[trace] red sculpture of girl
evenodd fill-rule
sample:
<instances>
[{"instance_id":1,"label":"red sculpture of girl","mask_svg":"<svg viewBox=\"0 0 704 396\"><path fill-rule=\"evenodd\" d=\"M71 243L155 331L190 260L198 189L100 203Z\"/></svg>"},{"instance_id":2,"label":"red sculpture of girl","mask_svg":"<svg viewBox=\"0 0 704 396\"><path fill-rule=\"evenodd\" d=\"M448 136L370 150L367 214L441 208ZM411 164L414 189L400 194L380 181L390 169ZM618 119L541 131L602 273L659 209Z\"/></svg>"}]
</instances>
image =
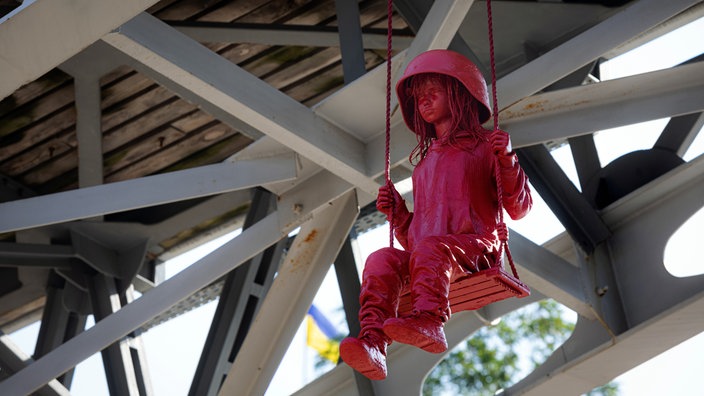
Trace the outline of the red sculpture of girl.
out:
<instances>
[{"instance_id":1,"label":"red sculpture of girl","mask_svg":"<svg viewBox=\"0 0 704 396\"><path fill-rule=\"evenodd\" d=\"M410 344L432 353L442 353L448 348L443 328L451 313L448 298L451 281L461 275L488 268L499 259L499 235L508 235L505 226L496 228L499 221L495 169L497 155L503 187L503 206L513 219L521 218L531 209L532 202L527 179L511 149L508 133L501 131L488 131L481 126L491 115L486 83L476 66L460 54L447 50L433 50L421 54L410 63L395 88L406 124L417 136L419 142L409 156L415 166L412 178L413 184L414 212L409 212L403 199L391 183L380 187L376 207L390 219L393 210L395 236L404 249L383 248L368 256L363 274L359 316L361 327L359 337L345 337L340 346L340 353L344 362L371 379L380 380L386 377L386 347L393 341ZM405 285L410 286L413 308L409 317L397 317L399 294Z\"/></svg>"}]
</instances>

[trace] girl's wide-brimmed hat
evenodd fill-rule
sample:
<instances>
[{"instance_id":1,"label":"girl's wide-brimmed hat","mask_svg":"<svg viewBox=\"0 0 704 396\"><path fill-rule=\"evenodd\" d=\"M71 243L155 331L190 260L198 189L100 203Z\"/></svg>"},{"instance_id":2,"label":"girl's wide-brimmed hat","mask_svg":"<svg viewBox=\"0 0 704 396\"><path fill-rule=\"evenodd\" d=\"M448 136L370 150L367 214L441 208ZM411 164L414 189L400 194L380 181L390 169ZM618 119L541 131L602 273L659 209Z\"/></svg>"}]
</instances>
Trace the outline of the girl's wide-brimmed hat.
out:
<instances>
[{"instance_id":1,"label":"girl's wide-brimmed hat","mask_svg":"<svg viewBox=\"0 0 704 396\"><path fill-rule=\"evenodd\" d=\"M416 112L414 101L408 99L408 83L413 76L426 73L434 73L446 75L457 79L479 103L479 113L480 123L486 122L491 116L489 97L486 82L483 76L475 64L468 60L465 56L450 50L440 49L423 52L410 62L401 78L396 85L396 90L404 119L408 127L412 130L415 110Z\"/></svg>"}]
</instances>

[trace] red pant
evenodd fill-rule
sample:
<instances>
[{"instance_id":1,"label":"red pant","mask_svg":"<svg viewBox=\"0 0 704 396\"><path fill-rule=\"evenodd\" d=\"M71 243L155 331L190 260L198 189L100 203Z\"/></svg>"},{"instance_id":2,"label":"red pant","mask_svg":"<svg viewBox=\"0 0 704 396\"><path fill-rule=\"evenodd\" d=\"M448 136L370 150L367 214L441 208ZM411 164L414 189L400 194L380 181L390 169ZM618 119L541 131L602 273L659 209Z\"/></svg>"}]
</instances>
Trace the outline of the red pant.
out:
<instances>
[{"instance_id":1,"label":"red pant","mask_svg":"<svg viewBox=\"0 0 704 396\"><path fill-rule=\"evenodd\" d=\"M382 329L384 321L389 318L396 317L400 293L405 284L410 286L414 312L430 312L440 317L443 322L448 320L451 315L448 298L451 281L462 275L490 267L495 260L495 254L475 235L448 235L427 237L420 241L411 252L388 247L375 251L368 257L364 267L360 299L360 309L359 316L361 327L360 337L370 332L386 340Z\"/></svg>"}]
</instances>

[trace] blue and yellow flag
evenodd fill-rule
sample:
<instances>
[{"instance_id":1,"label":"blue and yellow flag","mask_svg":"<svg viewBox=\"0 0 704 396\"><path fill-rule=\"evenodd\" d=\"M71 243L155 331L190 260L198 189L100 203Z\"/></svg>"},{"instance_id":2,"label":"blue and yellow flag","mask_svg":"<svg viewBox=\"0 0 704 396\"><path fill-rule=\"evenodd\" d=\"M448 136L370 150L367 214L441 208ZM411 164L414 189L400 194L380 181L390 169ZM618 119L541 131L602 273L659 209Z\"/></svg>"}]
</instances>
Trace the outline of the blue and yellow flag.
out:
<instances>
[{"instance_id":1,"label":"blue and yellow flag","mask_svg":"<svg viewBox=\"0 0 704 396\"><path fill-rule=\"evenodd\" d=\"M339 335L337 330L333 324L322 314L314 304L310 308L306 317L307 325L307 345L318 351L321 357L325 358L336 364L339 357L339 341L334 339Z\"/></svg>"}]
</instances>

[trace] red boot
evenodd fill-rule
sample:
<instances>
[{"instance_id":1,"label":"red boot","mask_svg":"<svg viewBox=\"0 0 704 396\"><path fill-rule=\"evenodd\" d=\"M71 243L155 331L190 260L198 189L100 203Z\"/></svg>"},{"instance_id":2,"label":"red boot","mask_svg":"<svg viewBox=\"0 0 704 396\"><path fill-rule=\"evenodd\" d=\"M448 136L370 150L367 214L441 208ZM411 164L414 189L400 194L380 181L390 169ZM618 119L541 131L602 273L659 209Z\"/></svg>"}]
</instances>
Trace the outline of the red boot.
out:
<instances>
[{"instance_id":1,"label":"red boot","mask_svg":"<svg viewBox=\"0 0 704 396\"><path fill-rule=\"evenodd\" d=\"M441 353L446 351L448 347L443 328L443 323L440 317L427 312L421 312L421 313L402 318L391 318L385 321L383 329L387 336L395 341L415 346L431 353Z\"/></svg>"},{"instance_id":2,"label":"red boot","mask_svg":"<svg viewBox=\"0 0 704 396\"><path fill-rule=\"evenodd\" d=\"M387 343L383 341L377 341L375 337L371 336L363 336L359 338L351 337L347 337L340 343L340 355L343 361L355 370L372 380L381 380L385 379L387 375L386 358L386 349Z\"/></svg>"}]
</instances>

